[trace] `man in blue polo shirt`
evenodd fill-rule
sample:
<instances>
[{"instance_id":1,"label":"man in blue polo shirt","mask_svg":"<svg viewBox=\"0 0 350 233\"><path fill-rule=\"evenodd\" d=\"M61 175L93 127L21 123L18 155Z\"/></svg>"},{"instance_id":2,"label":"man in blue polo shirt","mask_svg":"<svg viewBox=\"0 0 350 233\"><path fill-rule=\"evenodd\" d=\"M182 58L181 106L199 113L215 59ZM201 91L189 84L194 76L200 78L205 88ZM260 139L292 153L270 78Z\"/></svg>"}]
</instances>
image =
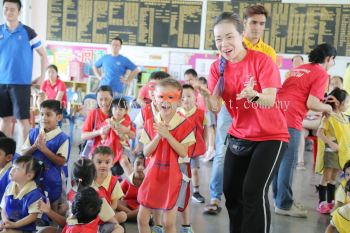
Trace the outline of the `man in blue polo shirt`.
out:
<instances>
[{"instance_id":1,"label":"man in blue polo shirt","mask_svg":"<svg viewBox=\"0 0 350 233\"><path fill-rule=\"evenodd\" d=\"M124 56L119 54L122 44L122 40L118 37L114 37L111 42L111 54L103 56L102 58L97 61L93 67L94 74L100 79L100 86L107 85L111 87L115 95L124 95L126 86L130 84L139 71L135 65L129 59ZM131 70L129 77L124 77L127 70ZM101 74L100 68L102 68L104 72L104 75Z\"/></svg>"},{"instance_id":2,"label":"man in blue polo shirt","mask_svg":"<svg viewBox=\"0 0 350 233\"><path fill-rule=\"evenodd\" d=\"M47 65L47 56L40 40L34 30L27 26L22 24L19 20L20 13L22 5L20 0L3 0L3 13L6 23L0 26L0 98L1 102L0 113L0 130L4 132L7 136L12 137L12 117L15 116L18 121L20 128L20 137L18 142L21 146L27 136L30 128L29 120L30 116L30 99L32 79L33 50L37 51L41 58L41 77L36 81L44 79L45 70Z\"/></svg>"}]
</instances>

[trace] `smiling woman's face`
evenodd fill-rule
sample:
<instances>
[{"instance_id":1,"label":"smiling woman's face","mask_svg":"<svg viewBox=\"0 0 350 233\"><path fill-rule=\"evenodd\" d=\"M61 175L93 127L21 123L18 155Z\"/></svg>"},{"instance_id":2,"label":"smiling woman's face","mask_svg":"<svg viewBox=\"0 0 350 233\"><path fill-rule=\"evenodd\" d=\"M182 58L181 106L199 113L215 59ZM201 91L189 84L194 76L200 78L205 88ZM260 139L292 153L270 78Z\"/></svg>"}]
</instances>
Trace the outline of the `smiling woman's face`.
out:
<instances>
[{"instance_id":1,"label":"smiling woman's face","mask_svg":"<svg viewBox=\"0 0 350 233\"><path fill-rule=\"evenodd\" d=\"M223 56L226 59L231 61L236 59L239 55L242 50L244 50L243 44L243 36L237 30L234 24L229 22L230 21L222 21L214 27L214 33L215 43L217 48Z\"/></svg>"}]
</instances>

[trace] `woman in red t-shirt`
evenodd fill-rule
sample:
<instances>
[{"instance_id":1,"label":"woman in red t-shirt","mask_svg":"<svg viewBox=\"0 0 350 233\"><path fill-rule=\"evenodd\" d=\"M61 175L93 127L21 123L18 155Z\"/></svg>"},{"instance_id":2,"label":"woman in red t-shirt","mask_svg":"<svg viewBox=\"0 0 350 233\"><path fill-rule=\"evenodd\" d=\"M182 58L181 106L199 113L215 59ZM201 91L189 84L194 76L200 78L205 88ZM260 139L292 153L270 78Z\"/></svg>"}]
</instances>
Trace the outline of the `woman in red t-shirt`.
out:
<instances>
[{"instance_id":1,"label":"woman in red t-shirt","mask_svg":"<svg viewBox=\"0 0 350 233\"><path fill-rule=\"evenodd\" d=\"M47 99L51 99L60 101L62 103L62 107L65 108L67 107L67 103L66 86L64 82L59 79L57 66L52 64L47 67L46 73L47 75L47 79L41 84L40 89L40 90L46 94Z\"/></svg>"},{"instance_id":2,"label":"woman in red t-shirt","mask_svg":"<svg viewBox=\"0 0 350 233\"><path fill-rule=\"evenodd\" d=\"M247 49L243 45L243 24L238 15L230 13L223 13L216 18L214 25L214 35L216 46L222 56L211 65L208 81L208 89L200 88L200 92L205 99L208 110L219 113L223 100L233 120L228 132L228 147L225 158L224 171L224 181L223 188L230 220L230 232L251 233L269 232L270 224L270 213L267 193L274 174L281 160L281 156L286 148L289 137L285 117L276 96L277 89L281 87L279 70L273 60L263 53Z\"/></svg>"},{"instance_id":3,"label":"woman in red t-shirt","mask_svg":"<svg viewBox=\"0 0 350 233\"><path fill-rule=\"evenodd\" d=\"M113 94L112 89L108 86L100 86L96 93L97 103L98 104L97 108L90 111L83 125L81 139L84 140L93 140L93 144L88 153L90 159L92 153L97 146L101 144L102 137L106 138L106 137L109 132L110 126L104 124L105 120L109 118L110 110L111 103L113 98Z\"/></svg>"},{"instance_id":4,"label":"woman in red t-shirt","mask_svg":"<svg viewBox=\"0 0 350 233\"><path fill-rule=\"evenodd\" d=\"M326 44L320 44L309 53L309 63L301 65L292 69L289 73L288 79L283 83L283 87L278 93L282 103L288 103L288 107L286 110L286 116L290 140L288 147L284 154L278 171L273 183L273 194L275 201L275 213L277 214L295 217L307 217L307 212L302 205L298 204L294 201L292 189L293 177L293 172L296 166L298 151L302 129L302 122L306 115L308 110L320 112L332 113L332 106L322 103L326 89L329 80L327 70L334 65L334 60L336 56L336 50L333 46Z\"/></svg>"}]
</instances>

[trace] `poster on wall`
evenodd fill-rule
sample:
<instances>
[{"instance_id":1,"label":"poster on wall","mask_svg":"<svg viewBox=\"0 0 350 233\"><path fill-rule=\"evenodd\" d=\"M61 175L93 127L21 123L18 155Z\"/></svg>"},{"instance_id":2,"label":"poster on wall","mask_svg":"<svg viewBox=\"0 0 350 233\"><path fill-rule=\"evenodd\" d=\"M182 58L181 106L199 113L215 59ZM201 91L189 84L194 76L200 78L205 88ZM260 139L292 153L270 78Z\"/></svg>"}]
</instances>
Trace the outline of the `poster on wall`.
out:
<instances>
[{"instance_id":1,"label":"poster on wall","mask_svg":"<svg viewBox=\"0 0 350 233\"><path fill-rule=\"evenodd\" d=\"M66 45L49 44L46 48L50 64L54 64L58 67L58 71L59 75L62 80L67 81L87 82L87 78L91 75L93 75L92 66L97 60L107 53L107 48L99 47L74 46Z\"/></svg>"}]
</instances>

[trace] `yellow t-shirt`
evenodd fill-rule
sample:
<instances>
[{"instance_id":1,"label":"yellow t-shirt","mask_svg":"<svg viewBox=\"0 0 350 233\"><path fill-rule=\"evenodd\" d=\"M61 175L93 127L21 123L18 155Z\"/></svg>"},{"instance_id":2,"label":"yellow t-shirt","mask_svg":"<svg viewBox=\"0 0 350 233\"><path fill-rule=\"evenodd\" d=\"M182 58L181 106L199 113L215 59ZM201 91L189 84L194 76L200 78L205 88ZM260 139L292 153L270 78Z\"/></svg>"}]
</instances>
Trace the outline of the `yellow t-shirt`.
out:
<instances>
[{"instance_id":1,"label":"yellow t-shirt","mask_svg":"<svg viewBox=\"0 0 350 233\"><path fill-rule=\"evenodd\" d=\"M253 44L245 37L244 36L243 40L247 48L252 50L259 51L271 57L276 64L277 59L277 55L275 51L272 47L267 44L263 42L261 38L259 39L258 43L254 44Z\"/></svg>"},{"instance_id":2,"label":"yellow t-shirt","mask_svg":"<svg viewBox=\"0 0 350 233\"><path fill-rule=\"evenodd\" d=\"M113 190L111 195L111 199L112 201L116 199L118 200L125 196L121 188L119 181L118 180ZM92 187L97 190L102 186L107 190L108 190L111 178L112 178L112 174L109 174L103 182L102 184L98 184L94 181L93 180Z\"/></svg>"},{"instance_id":3,"label":"yellow t-shirt","mask_svg":"<svg viewBox=\"0 0 350 233\"><path fill-rule=\"evenodd\" d=\"M350 225L350 206L349 204L339 208L334 212L332 217L331 224L332 225L336 228L339 233L349 233Z\"/></svg>"}]
</instances>

